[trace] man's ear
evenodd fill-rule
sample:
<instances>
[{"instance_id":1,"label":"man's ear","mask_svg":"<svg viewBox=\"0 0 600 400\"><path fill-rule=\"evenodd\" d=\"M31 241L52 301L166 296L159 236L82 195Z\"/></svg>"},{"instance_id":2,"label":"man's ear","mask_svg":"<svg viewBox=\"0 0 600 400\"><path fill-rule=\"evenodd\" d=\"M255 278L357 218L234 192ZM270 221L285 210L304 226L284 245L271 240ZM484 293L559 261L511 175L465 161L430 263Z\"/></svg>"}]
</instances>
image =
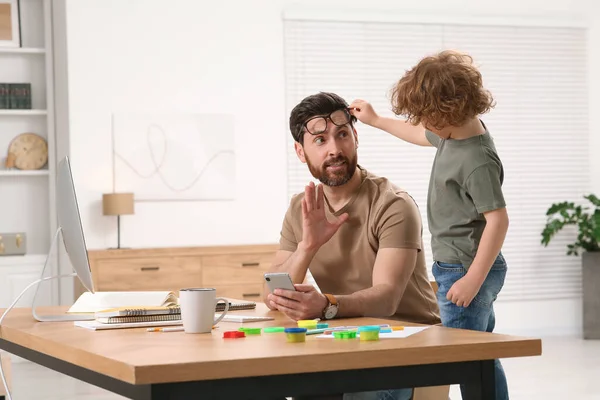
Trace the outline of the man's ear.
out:
<instances>
[{"instance_id":1,"label":"man's ear","mask_svg":"<svg viewBox=\"0 0 600 400\"><path fill-rule=\"evenodd\" d=\"M306 158L305 158L303 146L300 143L296 142L294 144L296 153L298 157L302 163L306 163Z\"/></svg>"},{"instance_id":2,"label":"man's ear","mask_svg":"<svg viewBox=\"0 0 600 400\"><path fill-rule=\"evenodd\" d=\"M353 126L353 132L355 140L355 147L358 148L358 137L356 129Z\"/></svg>"}]
</instances>

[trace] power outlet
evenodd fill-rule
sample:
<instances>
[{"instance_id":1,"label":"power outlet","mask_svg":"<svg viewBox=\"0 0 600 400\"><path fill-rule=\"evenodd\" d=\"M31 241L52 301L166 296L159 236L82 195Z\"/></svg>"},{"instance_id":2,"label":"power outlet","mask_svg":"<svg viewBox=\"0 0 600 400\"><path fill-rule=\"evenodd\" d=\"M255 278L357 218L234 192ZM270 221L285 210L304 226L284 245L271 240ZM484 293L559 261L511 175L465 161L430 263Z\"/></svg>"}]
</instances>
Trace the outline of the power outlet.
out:
<instances>
[{"instance_id":1,"label":"power outlet","mask_svg":"<svg viewBox=\"0 0 600 400\"><path fill-rule=\"evenodd\" d=\"M26 239L26 234L22 232L20 233L0 233L0 256L25 255L27 246Z\"/></svg>"}]
</instances>

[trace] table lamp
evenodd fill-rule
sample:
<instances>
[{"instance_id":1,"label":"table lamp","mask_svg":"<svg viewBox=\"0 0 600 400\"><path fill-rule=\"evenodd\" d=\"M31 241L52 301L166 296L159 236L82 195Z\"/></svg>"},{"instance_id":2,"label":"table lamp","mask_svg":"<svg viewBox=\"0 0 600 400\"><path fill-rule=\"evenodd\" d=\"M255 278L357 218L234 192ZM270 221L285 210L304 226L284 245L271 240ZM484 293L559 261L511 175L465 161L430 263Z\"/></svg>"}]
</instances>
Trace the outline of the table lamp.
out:
<instances>
[{"instance_id":1,"label":"table lamp","mask_svg":"<svg viewBox=\"0 0 600 400\"><path fill-rule=\"evenodd\" d=\"M120 215L129 215L134 214L134 197L133 193L109 193L107 194L103 194L103 215L108 216L117 216L118 242L118 249L120 249Z\"/></svg>"}]
</instances>

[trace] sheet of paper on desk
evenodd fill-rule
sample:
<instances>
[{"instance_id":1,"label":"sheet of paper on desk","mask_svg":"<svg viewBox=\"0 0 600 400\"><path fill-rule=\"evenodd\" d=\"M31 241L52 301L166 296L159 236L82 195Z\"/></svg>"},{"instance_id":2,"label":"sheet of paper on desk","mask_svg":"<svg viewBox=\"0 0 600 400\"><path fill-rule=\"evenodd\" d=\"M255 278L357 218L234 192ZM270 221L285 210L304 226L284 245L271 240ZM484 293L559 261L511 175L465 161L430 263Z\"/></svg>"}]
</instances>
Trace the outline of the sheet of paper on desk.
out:
<instances>
[{"instance_id":1,"label":"sheet of paper on desk","mask_svg":"<svg viewBox=\"0 0 600 400\"><path fill-rule=\"evenodd\" d=\"M429 328L429 325L424 327L404 327L404 330L400 330L396 331L380 333L380 339L392 339L405 338ZM322 338L330 338L331 340L335 336L331 334L329 335L322 334L315 337ZM360 336L360 333L357 333L357 336Z\"/></svg>"},{"instance_id":2,"label":"sheet of paper on desk","mask_svg":"<svg viewBox=\"0 0 600 400\"><path fill-rule=\"evenodd\" d=\"M219 322L235 322L239 323L248 322L255 322L273 320L275 319L272 317L250 316L246 315L230 314L229 313ZM215 316L216 317L220 316L220 313L216 313Z\"/></svg>"}]
</instances>

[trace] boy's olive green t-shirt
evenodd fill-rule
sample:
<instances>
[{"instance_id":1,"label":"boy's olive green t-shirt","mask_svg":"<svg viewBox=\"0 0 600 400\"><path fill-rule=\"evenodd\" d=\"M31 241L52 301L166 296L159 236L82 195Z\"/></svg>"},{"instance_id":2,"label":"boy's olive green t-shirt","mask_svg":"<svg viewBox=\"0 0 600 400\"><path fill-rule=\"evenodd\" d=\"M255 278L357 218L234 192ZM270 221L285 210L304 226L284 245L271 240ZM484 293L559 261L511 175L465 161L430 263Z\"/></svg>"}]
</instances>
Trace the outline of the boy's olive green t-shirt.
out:
<instances>
[{"instance_id":1,"label":"boy's olive green t-shirt","mask_svg":"<svg viewBox=\"0 0 600 400\"><path fill-rule=\"evenodd\" d=\"M475 257L486 223L483 213L505 207L506 205L502 190L504 175L502 163L498 155L492 138L486 128L485 133L463 140L443 139L432 132L426 130L426 136L430 143L437 148L431 172L427 204L428 223L432 237L431 244L434 261L462 264L467 270Z\"/></svg>"}]
</instances>

